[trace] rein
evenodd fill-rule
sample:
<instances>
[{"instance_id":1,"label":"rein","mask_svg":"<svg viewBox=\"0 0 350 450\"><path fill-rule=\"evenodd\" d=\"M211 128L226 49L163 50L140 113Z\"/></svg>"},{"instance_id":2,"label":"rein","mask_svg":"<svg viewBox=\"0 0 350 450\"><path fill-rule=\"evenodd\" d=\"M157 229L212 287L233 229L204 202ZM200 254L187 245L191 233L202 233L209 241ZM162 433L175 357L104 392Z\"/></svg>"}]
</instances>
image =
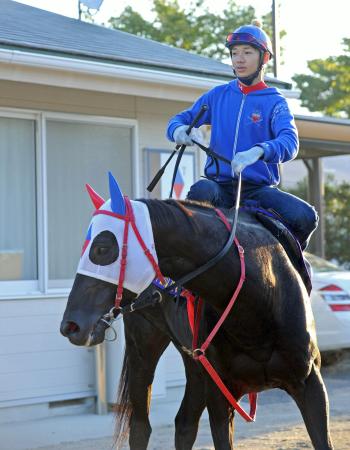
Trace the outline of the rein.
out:
<instances>
[{"instance_id":1,"label":"rein","mask_svg":"<svg viewBox=\"0 0 350 450\"><path fill-rule=\"evenodd\" d=\"M148 184L147 190L151 193L163 175L166 168L177 151L179 151L176 161L173 173L169 198L172 198L173 191L177 172L183 155L187 145L177 145L167 160L154 177L149 185ZM215 178L217 178L219 174L219 160L226 164L231 165L231 161L215 152L209 147L207 147L200 143L192 139L190 140L206 153L208 157L210 157L212 161L210 165L214 163L216 170L216 174ZM202 116L208 109L208 105L202 105L200 109L196 115L186 131L186 135L190 135L192 128L196 126Z\"/></svg>"},{"instance_id":2,"label":"rein","mask_svg":"<svg viewBox=\"0 0 350 450\"><path fill-rule=\"evenodd\" d=\"M129 224L131 225L140 244L155 271L157 278L164 284L166 283L158 265L149 250L146 246L137 228L131 203L129 198L125 196L126 211L124 216L107 211L101 210L96 210L94 215L103 214L114 216L125 221L123 237L122 256L117 292L114 305L109 312L102 316L101 320L106 324L111 324L115 320L119 313L129 313L149 306L153 306L162 301L162 295L160 291L153 291L152 294L144 292L139 295L135 301L128 305L121 307L121 302L122 298L126 267ZM239 174L238 179L237 191L235 204L232 210L233 216L233 223L229 238L224 246L218 254L204 264L188 274L182 277L173 284L163 289L168 293L174 288L181 287L189 281L203 273L216 264L230 249L235 238L238 217L241 188L241 174Z\"/></svg>"},{"instance_id":3,"label":"rein","mask_svg":"<svg viewBox=\"0 0 350 450\"><path fill-rule=\"evenodd\" d=\"M236 199L234 207L229 211L233 213L233 224L230 230L230 235L224 247L219 251L220 252L204 264L163 289L162 291L168 293L172 290L180 288L180 292L184 284L210 269L222 259L230 249L235 239L240 201L241 185L241 174L239 174L238 179ZM162 295L160 291L156 290L151 293L145 291L138 296L136 300L129 305L120 308L120 300L108 314L117 312L113 309L115 308L123 314L135 311L147 307L156 305L162 301ZM162 274L160 278L157 273L161 274L158 264L154 269L161 282L165 281ZM216 212L220 217L221 211L215 209ZM139 240L140 244L142 240L141 235Z\"/></svg>"},{"instance_id":4,"label":"rein","mask_svg":"<svg viewBox=\"0 0 350 450\"><path fill-rule=\"evenodd\" d=\"M203 273L215 265L219 260L223 258L230 249L235 239L238 217L240 199L241 187L241 174L239 174L237 188L237 193L234 208L230 209L230 214L233 213L233 224L231 229L229 228L230 232L230 236L225 245L218 254L201 266L194 270L188 274L182 277L173 284L164 290L168 291L172 288L181 287L186 283L196 277ZM216 213L221 217L222 211L215 209Z\"/></svg>"},{"instance_id":5,"label":"rein","mask_svg":"<svg viewBox=\"0 0 350 450\"><path fill-rule=\"evenodd\" d=\"M176 173L181 159L185 149L187 145L177 145L167 160L161 168L157 173L147 188L148 192L152 192L154 188L157 184L164 173L166 168L177 151L180 150L176 163L171 186L170 198L171 198L175 181ZM195 127L198 122L202 116L208 109L208 105L202 105L200 109L187 129L186 134L189 135L193 127Z\"/></svg>"},{"instance_id":6,"label":"rein","mask_svg":"<svg viewBox=\"0 0 350 450\"><path fill-rule=\"evenodd\" d=\"M203 366L212 379L231 405L247 422L251 422L255 421L257 402L257 393L249 393L250 410L249 414L240 406L238 402L230 392L215 369L208 360L205 354L206 351L233 307L244 283L245 279L245 270L244 249L239 243L238 239L234 236L234 242L238 251L240 259L240 264L241 272L238 284L229 302L221 316L209 335L201 346L197 347L198 343L199 323L201 310L203 301L199 298L195 319L192 346L192 355L194 359L199 361ZM229 231L231 227L227 219L221 211L216 208L216 212Z\"/></svg>"},{"instance_id":7,"label":"rein","mask_svg":"<svg viewBox=\"0 0 350 450\"><path fill-rule=\"evenodd\" d=\"M109 312L101 318L106 323L112 323L119 313L127 313L150 306L153 306L162 301L162 295L159 290L152 293L144 292L140 294L134 302L124 307L120 305L122 299L124 278L126 269L128 235L129 225L130 223L140 244L145 254L151 263L158 279L165 284L165 281L158 265L149 250L146 246L138 230L136 225L131 203L128 197L125 195L126 212L124 216L115 214L116 217L124 220L125 222L123 237L122 256L117 292L115 303ZM241 174L239 174L234 208L229 211L233 213L233 223L228 240L223 248L212 258L201 266L181 278L174 283L163 290L168 293L172 290L182 286L186 283L213 267L219 260L223 258L230 249L235 239L240 200L241 186ZM94 214L103 214L114 215L114 213L102 210L97 210ZM219 210L216 210L217 214Z\"/></svg>"},{"instance_id":8,"label":"rein","mask_svg":"<svg viewBox=\"0 0 350 450\"><path fill-rule=\"evenodd\" d=\"M160 269L149 250L147 248L136 226L132 208L129 198L125 196L126 210L126 214L122 216L115 214L116 217L125 220L123 240L121 268L119 278L117 293L114 305L109 312L102 317L103 322L107 324L113 322L119 313L125 314L151 306L154 306L162 301L162 294L160 290L156 290L151 293L145 291L138 296L134 302L122 307L120 305L122 297L126 266L127 252L128 228L130 223L144 252L151 263L159 280L166 285L165 281ZM233 213L233 223L228 240L223 248L212 258L201 266L182 277L174 283L161 290L167 293L177 288L181 288L186 283L208 270L224 257L231 247L235 239L239 208L241 187L241 175L239 173L236 199L234 207L229 211ZM98 210L94 214L102 214L115 215L107 211ZM220 216L221 212L216 209L216 213Z\"/></svg>"}]
</instances>

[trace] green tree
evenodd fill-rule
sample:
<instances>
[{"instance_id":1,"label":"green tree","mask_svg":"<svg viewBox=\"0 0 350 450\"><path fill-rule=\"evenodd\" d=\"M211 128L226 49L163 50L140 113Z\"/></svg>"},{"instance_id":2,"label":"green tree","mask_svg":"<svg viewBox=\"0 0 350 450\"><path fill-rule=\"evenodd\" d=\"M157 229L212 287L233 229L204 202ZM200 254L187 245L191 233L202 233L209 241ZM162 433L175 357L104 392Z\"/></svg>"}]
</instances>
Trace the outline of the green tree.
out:
<instances>
[{"instance_id":1,"label":"green tree","mask_svg":"<svg viewBox=\"0 0 350 450\"><path fill-rule=\"evenodd\" d=\"M338 183L333 176L328 176L325 185L325 227L326 249L326 257L329 259L335 259L348 268L350 268L350 183L343 181Z\"/></svg>"},{"instance_id":2,"label":"green tree","mask_svg":"<svg viewBox=\"0 0 350 450\"><path fill-rule=\"evenodd\" d=\"M82 20L82 21L94 24L95 22L95 21L94 17L97 12L97 11L90 8L89 8L82 3L79 4L80 10L80 20Z\"/></svg>"},{"instance_id":3,"label":"green tree","mask_svg":"<svg viewBox=\"0 0 350 450\"><path fill-rule=\"evenodd\" d=\"M350 269L350 183L344 181L338 182L333 175L328 175L325 181L325 196L324 200L325 204L325 253L327 259L335 259L341 264ZM284 189L297 196L307 200L307 179L300 180L295 187L291 189Z\"/></svg>"},{"instance_id":4,"label":"green tree","mask_svg":"<svg viewBox=\"0 0 350 450\"><path fill-rule=\"evenodd\" d=\"M317 59L308 61L308 67L314 73L310 75L297 74L293 78L297 86L301 91L301 97L302 106L306 107L311 111L319 111L332 116L350 118L350 38L343 38L344 54L339 56L331 56L325 59Z\"/></svg>"},{"instance_id":5,"label":"green tree","mask_svg":"<svg viewBox=\"0 0 350 450\"><path fill-rule=\"evenodd\" d=\"M177 0L153 0L153 11L155 15L154 20L149 22L129 6L125 8L119 17L113 17L109 19L110 27L161 42L206 56L221 60L228 57L228 52L224 45L225 37L237 27L252 22L255 16L255 9L250 6L238 6L234 0L228 0L226 8L219 14L213 14L205 4L205 0L191 1L185 9L180 8ZM271 12L263 17L263 26L268 34L272 35L272 27Z\"/></svg>"}]
</instances>

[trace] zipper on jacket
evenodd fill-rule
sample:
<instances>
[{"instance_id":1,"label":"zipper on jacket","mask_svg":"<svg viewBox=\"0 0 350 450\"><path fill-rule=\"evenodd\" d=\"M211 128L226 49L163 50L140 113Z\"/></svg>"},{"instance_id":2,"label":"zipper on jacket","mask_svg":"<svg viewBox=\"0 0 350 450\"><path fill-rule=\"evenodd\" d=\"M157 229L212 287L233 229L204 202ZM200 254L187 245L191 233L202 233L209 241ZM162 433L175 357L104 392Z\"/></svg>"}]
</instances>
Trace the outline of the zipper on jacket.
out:
<instances>
[{"instance_id":1,"label":"zipper on jacket","mask_svg":"<svg viewBox=\"0 0 350 450\"><path fill-rule=\"evenodd\" d=\"M237 143L238 137L238 133L241 117L243 108L246 98L247 94L243 94L242 102L241 103L239 112L236 126L235 135L234 141L232 158L235 156L236 152Z\"/></svg>"}]
</instances>

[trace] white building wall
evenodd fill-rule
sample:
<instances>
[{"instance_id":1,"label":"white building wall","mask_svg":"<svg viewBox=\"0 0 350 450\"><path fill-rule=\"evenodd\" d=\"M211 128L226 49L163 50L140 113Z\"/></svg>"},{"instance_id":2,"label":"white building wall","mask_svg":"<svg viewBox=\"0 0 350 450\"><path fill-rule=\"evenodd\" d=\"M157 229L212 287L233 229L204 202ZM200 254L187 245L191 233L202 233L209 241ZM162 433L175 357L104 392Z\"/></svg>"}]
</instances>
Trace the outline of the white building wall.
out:
<instances>
[{"instance_id":1,"label":"white building wall","mask_svg":"<svg viewBox=\"0 0 350 450\"><path fill-rule=\"evenodd\" d=\"M45 292L27 296L25 292L9 297L3 289L0 281L0 421L15 420L19 418L32 418L36 416L52 414L54 405L60 402L89 398L96 395L94 350L75 347L59 334L59 327L69 291L69 286L59 295ZM172 150L174 146L165 138L165 128L169 117L187 106L187 103L118 94L111 94L74 89L69 89L8 81L0 81L0 107L9 111L56 112L137 120L135 163L139 166L138 180L133 180L133 185L137 187L134 196L146 196L146 182L144 175L145 148L156 148ZM166 386L178 385L184 378L181 359L175 349L170 349L164 358L153 390L156 395L164 396ZM122 360L123 346L117 344L108 353L109 359L113 355L118 362L112 371L118 375ZM108 380L109 402L115 397L117 382L114 378ZM84 236L76 236L80 243Z\"/></svg>"},{"instance_id":2,"label":"white building wall","mask_svg":"<svg viewBox=\"0 0 350 450\"><path fill-rule=\"evenodd\" d=\"M51 403L71 399L91 397L95 395L95 377L93 369L94 353L93 349L74 347L60 335L59 328L66 301L66 297L56 298L34 298L0 300L0 412L0 421L7 419L9 409L23 405L43 403Z\"/></svg>"}]
</instances>

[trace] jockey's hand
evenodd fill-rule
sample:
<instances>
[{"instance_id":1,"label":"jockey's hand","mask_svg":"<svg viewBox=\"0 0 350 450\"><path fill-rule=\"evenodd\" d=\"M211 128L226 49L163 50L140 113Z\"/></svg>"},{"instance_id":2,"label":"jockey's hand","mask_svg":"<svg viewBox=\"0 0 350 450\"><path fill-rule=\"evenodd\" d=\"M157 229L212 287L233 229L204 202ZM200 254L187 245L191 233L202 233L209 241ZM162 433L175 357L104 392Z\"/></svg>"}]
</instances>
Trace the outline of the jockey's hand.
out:
<instances>
[{"instance_id":1,"label":"jockey's hand","mask_svg":"<svg viewBox=\"0 0 350 450\"><path fill-rule=\"evenodd\" d=\"M231 163L232 175L238 174L244 170L248 166L254 163L259 160L264 153L263 148L255 146L250 149L245 151L236 153Z\"/></svg>"},{"instance_id":2,"label":"jockey's hand","mask_svg":"<svg viewBox=\"0 0 350 450\"><path fill-rule=\"evenodd\" d=\"M181 125L174 130L173 135L174 141L179 145L193 146L194 144L192 140L193 139L198 142L201 143L203 142L203 135L201 131L197 128L193 128L188 136L186 132L188 128L188 125Z\"/></svg>"}]
</instances>

